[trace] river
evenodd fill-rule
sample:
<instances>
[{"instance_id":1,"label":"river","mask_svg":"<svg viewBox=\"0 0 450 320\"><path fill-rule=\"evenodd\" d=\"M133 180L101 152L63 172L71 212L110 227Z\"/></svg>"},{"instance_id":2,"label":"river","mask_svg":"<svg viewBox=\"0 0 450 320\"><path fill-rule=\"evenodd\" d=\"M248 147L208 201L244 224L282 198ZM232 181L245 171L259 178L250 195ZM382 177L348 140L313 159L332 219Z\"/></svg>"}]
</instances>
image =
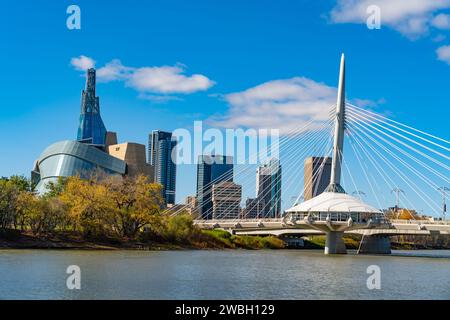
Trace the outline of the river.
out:
<instances>
[{"instance_id":1,"label":"river","mask_svg":"<svg viewBox=\"0 0 450 320\"><path fill-rule=\"evenodd\" d=\"M212 251L104 251L37 250L0 250L0 299L450 299L450 250L436 251L396 251L390 256L365 256L352 254L333 256L324 256L321 251L293 250L268 250L254 251L234 250ZM69 290L66 285L67 269L71 265L78 265L81 271L81 290ZM368 277L367 268L372 265L379 266L381 289L368 290L366 282Z\"/></svg>"}]
</instances>

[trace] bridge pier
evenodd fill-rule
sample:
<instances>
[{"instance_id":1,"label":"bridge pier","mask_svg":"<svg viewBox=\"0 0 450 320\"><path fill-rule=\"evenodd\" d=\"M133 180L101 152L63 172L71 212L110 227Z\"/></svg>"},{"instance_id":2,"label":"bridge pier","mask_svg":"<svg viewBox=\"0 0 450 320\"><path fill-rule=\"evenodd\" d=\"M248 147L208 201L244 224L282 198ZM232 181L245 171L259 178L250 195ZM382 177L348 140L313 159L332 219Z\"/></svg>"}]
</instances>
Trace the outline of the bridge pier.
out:
<instances>
[{"instance_id":1,"label":"bridge pier","mask_svg":"<svg viewBox=\"0 0 450 320\"><path fill-rule=\"evenodd\" d=\"M343 237L344 232L340 231L330 231L326 233L326 240L324 253L327 254L345 254L347 253Z\"/></svg>"},{"instance_id":2,"label":"bridge pier","mask_svg":"<svg viewBox=\"0 0 450 320\"><path fill-rule=\"evenodd\" d=\"M358 253L359 254L391 254L391 243L389 237L384 235L374 235L370 236L363 236Z\"/></svg>"}]
</instances>

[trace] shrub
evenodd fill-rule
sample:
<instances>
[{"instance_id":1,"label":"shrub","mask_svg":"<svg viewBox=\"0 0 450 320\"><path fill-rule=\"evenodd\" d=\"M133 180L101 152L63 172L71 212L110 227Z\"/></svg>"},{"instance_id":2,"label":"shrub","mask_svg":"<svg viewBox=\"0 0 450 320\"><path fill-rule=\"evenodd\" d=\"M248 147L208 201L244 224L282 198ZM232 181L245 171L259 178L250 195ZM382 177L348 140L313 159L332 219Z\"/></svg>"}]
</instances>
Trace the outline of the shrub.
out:
<instances>
[{"instance_id":1,"label":"shrub","mask_svg":"<svg viewBox=\"0 0 450 320\"><path fill-rule=\"evenodd\" d=\"M232 241L232 235L228 232L223 230L215 229L213 230L202 230L201 232L209 238L208 240L220 245L221 246L227 248L235 248L235 246L233 242Z\"/></svg>"},{"instance_id":2,"label":"shrub","mask_svg":"<svg viewBox=\"0 0 450 320\"><path fill-rule=\"evenodd\" d=\"M189 243L190 239L195 232L195 228L193 224L193 221L191 217L187 215L178 215L180 216L170 217L166 220L166 227L164 239L165 238L170 241L173 241L181 243Z\"/></svg>"},{"instance_id":3,"label":"shrub","mask_svg":"<svg viewBox=\"0 0 450 320\"><path fill-rule=\"evenodd\" d=\"M261 241L263 248L270 249L280 249L285 248L286 245L284 241L276 237L272 236L267 236L269 237L265 237L261 238Z\"/></svg>"}]
</instances>

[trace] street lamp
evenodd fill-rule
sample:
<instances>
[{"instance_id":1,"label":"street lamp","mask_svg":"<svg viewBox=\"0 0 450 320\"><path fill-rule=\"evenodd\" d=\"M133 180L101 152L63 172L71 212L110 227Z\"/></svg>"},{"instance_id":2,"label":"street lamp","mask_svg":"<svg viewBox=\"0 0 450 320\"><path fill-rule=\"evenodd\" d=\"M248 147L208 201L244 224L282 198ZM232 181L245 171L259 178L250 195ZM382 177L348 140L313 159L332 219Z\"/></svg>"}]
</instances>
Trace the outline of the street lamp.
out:
<instances>
[{"instance_id":1,"label":"street lamp","mask_svg":"<svg viewBox=\"0 0 450 320\"><path fill-rule=\"evenodd\" d=\"M444 186L437 189L439 191L441 191L442 195L442 207L443 221L446 221L446 192L449 191L450 191L450 188L448 188Z\"/></svg>"}]
</instances>

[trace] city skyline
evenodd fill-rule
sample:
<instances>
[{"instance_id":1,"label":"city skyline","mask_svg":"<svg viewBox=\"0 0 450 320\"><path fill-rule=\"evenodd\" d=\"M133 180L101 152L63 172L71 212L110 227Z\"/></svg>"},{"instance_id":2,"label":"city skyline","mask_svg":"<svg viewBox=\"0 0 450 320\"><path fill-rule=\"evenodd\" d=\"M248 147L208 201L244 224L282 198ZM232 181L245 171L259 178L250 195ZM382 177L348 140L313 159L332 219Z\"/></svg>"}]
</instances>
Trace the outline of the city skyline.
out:
<instances>
[{"instance_id":1,"label":"city skyline","mask_svg":"<svg viewBox=\"0 0 450 320\"><path fill-rule=\"evenodd\" d=\"M184 319L248 318L285 319L300 311L304 300L338 304L369 300L371 310L375 301L429 301L450 299L450 89L450 0L195 0L136 0L122 1L88 0L1 0L0 5L0 99L2 106L0 121L0 275L0 304L17 311L22 301L62 301L66 305L78 300L76 312L85 312L80 304L113 301L114 308L96 308L104 315L106 309L129 315L137 308L151 318ZM429 315L440 309L423 307ZM120 300L136 302L128 308Z\"/></svg>"},{"instance_id":2,"label":"city skyline","mask_svg":"<svg viewBox=\"0 0 450 320\"><path fill-rule=\"evenodd\" d=\"M334 0L319 4L303 2L296 4L286 2L279 6L270 3L260 6L230 2L226 9L222 5L202 2L190 9L180 2L147 4L131 3L129 9L115 4L104 6L83 1L79 2L83 19L81 31L69 31L65 26L65 4L50 6L43 4L35 14L23 9L29 4L25 1L19 4L10 4L8 8L18 19L6 17L0 23L15 30L15 39L8 34L3 35L10 46L0 54L12 61L6 65L1 81L2 87L1 97L7 108L0 120L2 140L6 143L7 155L1 160L0 175L24 174L28 176L34 160L46 146L56 141L74 138L79 107L79 89L85 80L80 71L95 60L97 68L103 71L97 95L101 97L102 114L109 128L120 133L123 141L136 141L146 145L147 133L156 129L172 131L178 128L190 128L194 120L204 120L211 126L249 126L233 110L247 111L258 102L250 98L256 89L269 93L275 87L309 88L325 102L333 96L336 85L336 61L343 50L349 58L348 79L348 96L349 100L441 137L448 137L448 104L450 93L446 90L450 69L437 50L446 46L448 30L429 25L428 30L417 30L416 35L405 34L399 26L387 22L380 30L367 30L366 24L332 20L332 15L342 9ZM180 165L178 169L177 202L194 193L196 166ZM150 86L139 81L154 77L149 68L171 78L181 79L177 87ZM44 36L27 42L29 49L24 51L21 43L31 25ZM45 57L28 54L50 48L55 41L62 49ZM94 22L101 13L116 17L120 22L108 22L102 27ZM212 27L200 30L186 21L190 12L200 23ZM231 12L236 12L234 27L223 30L219 27L229 21ZM138 41L140 36L149 32L154 41L149 44ZM423 8L424 15L437 15L443 10ZM253 188L245 185L243 198L251 197ZM139 13L133 22L128 19L128 10ZM295 95L293 101L300 107L306 102ZM273 106L278 100L271 98L262 102ZM287 193L282 195L286 203L294 193ZM115 36L105 34L103 28L110 28ZM34 134L34 142L29 144L30 132ZM412 65L417 76L411 78ZM169 23L176 23L173 27L164 29ZM139 30L131 38L131 30ZM128 43L130 47L125 50L123 43ZM51 122L53 126L41 126Z\"/></svg>"}]
</instances>

